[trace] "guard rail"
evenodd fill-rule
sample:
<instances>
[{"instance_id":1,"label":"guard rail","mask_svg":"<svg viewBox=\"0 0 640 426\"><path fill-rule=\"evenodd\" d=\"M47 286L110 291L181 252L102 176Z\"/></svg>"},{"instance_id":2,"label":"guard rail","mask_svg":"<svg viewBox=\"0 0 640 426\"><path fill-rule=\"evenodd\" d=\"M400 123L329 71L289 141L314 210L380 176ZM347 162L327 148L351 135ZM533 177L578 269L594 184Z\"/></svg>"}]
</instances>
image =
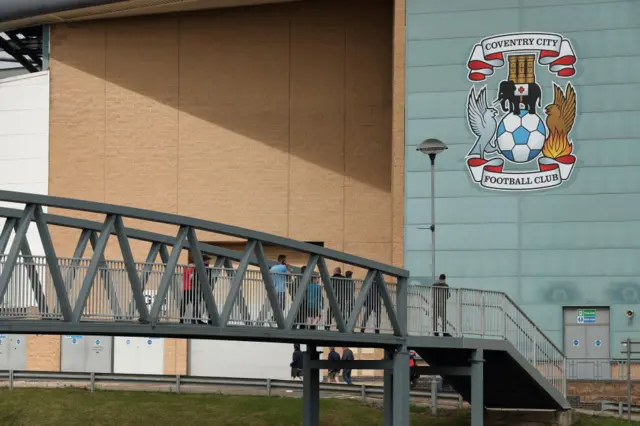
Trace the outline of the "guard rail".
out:
<instances>
[{"instance_id":1,"label":"guard rail","mask_svg":"<svg viewBox=\"0 0 640 426\"><path fill-rule=\"evenodd\" d=\"M96 385L105 384L169 385L169 390L180 395L182 386L210 387L214 386L237 387L258 390L264 390L268 396L272 396L272 391L276 389L297 390L302 391L304 384L300 381L282 380L266 378L234 378L181 375L138 375L105 373L63 372L43 372L8 370L0 370L0 381L7 381L10 391L16 386L16 382L47 383L54 381L80 383L86 384L91 392L95 391ZM321 383L320 392L355 394L363 401L372 396L382 396L384 392L383 387L364 383L354 385ZM447 402L462 409L463 401L461 396L453 392L437 392L413 390L409 393L411 397L431 400L432 411L436 410L439 402ZM206 389L201 390L206 394Z\"/></svg>"}]
</instances>

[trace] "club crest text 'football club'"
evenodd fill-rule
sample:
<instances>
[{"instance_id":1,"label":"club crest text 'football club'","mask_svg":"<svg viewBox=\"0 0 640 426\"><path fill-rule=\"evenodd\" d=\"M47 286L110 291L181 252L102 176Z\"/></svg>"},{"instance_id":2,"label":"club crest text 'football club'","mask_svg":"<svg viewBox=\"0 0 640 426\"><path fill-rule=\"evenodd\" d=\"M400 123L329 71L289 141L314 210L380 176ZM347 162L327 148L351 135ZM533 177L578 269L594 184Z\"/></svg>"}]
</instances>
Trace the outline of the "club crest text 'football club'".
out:
<instances>
[{"instance_id":1,"label":"club crest text 'football club'","mask_svg":"<svg viewBox=\"0 0 640 426\"><path fill-rule=\"evenodd\" d=\"M570 177L576 161L571 133L576 117L576 91L571 83L562 84L552 83L551 99L543 99L543 91L536 78L536 64L539 71L546 70L554 77L567 79L575 74L576 57L570 41L557 34L543 33L516 33L499 35L487 38L474 46L468 62L469 80L475 83L490 79L496 69L506 68L505 77L495 83L496 96L489 95L486 84L479 91L472 85L467 102L467 116L469 127L477 139L466 158L468 168L474 181L482 187L497 190L537 190L559 186Z\"/></svg>"}]
</instances>

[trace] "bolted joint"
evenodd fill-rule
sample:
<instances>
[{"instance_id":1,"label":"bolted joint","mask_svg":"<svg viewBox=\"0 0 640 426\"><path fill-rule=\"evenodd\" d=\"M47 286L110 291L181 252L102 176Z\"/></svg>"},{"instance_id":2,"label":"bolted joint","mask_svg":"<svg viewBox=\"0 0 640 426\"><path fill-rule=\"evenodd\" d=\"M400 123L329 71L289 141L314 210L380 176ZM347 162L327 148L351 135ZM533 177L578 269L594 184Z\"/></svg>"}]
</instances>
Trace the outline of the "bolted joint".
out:
<instances>
[{"instance_id":1,"label":"bolted joint","mask_svg":"<svg viewBox=\"0 0 640 426\"><path fill-rule=\"evenodd\" d=\"M435 224L431 224L433 225L430 225L428 229L429 229L433 232L435 232Z\"/></svg>"}]
</instances>

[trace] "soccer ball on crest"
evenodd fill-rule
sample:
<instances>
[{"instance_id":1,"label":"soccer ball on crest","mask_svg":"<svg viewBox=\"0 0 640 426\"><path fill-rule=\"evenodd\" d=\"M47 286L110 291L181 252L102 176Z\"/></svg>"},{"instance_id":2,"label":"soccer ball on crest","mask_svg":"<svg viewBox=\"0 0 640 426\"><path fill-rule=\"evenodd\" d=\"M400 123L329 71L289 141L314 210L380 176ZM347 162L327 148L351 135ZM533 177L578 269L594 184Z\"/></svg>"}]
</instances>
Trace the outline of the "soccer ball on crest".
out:
<instances>
[{"instance_id":1,"label":"soccer ball on crest","mask_svg":"<svg viewBox=\"0 0 640 426\"><path fill-rule=\"evenodd\" d=\"M497 130L497 141L499 149L506 159L515 163L525 163L534 160L541 152L546 136L546 129L543 121L538 115L532 114L525 110L521 110L519 116L509 112L499 124Z\"/></svg>"}]
</instances>

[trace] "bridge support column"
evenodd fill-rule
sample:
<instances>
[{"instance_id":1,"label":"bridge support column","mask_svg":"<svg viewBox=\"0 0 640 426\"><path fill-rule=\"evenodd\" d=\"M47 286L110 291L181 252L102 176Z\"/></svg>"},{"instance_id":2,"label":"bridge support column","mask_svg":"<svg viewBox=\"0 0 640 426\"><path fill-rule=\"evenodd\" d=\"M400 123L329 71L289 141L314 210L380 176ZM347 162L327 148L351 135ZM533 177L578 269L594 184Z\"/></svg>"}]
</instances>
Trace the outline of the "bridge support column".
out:
<instances>
[{"instance_id":1,"label":"bridge support column","mask_svg":"<svg viewBox=\"0 0 640 426\"><path fill-rule=\"evenodd\" d=\"M393 371L389 369L384 369L383 396L383 426L393 426ZM393 360L393 351L386 349L385 352L385 360Z\"/></svg>"},{"instance_id":2,"label":"bridge support column","mask_svg":"<svg viewBox=\"0 0 640 426\"><path fill-rule=\"evenodd\" d=\"M393 358L392 400L393 426L410 426L410 381L409 352L405 345L396 351Z\"/></svg>"},{"instance_id":3,"label":"bridge support column","mask_svg":"<svg viewBox=\"0 0 640 426\"><path fill-rule=\"evenodd\" d=\"M471 365L471 426L483 426L484 418L484 368L483 349L476 349L472 354L470 361Z\"/></svg>"},{"instance_id":4,"label":"bridge support column","mask_svg":"<svg viewBox=\"0 0 640 426\"><path fill-rule=\"evenodd\" d=\"M319 369L311 367L312 361L319 360L319 353L314 345L307 345L306 351L303 354L303 426L319 426L319 390L320 386Z\"/></svg>"}]
</instances>

